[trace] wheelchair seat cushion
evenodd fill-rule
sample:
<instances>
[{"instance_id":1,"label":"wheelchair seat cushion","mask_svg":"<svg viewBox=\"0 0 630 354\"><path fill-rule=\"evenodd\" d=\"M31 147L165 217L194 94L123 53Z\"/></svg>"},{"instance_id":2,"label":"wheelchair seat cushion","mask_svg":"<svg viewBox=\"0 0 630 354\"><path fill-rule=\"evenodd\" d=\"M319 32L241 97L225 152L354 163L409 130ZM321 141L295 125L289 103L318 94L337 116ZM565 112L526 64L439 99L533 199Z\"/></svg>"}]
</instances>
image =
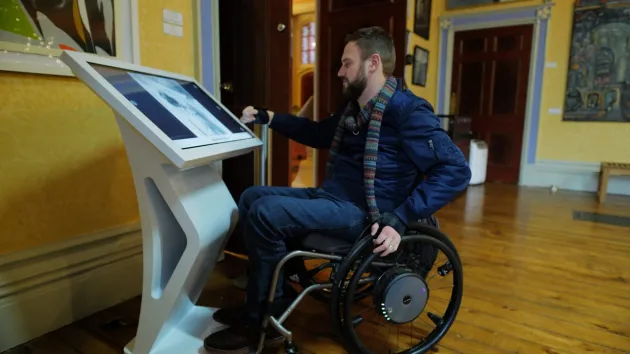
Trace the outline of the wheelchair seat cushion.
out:
<instances>
[{"instance_id":1,"label":"wheelchair seat cushion","mask_svg":"<svg viewBox=\"0 0 630 354\"><path fill-rule=\"evenodd\" d=\"M320 233L313 233L308 235L303 239L302 244L302 249L305 251L313 251L330 254L347 254L352 248L354 244L345 240Z\"/></svg>"},{"instance_id":2,"label":"wheelchair seat cushion","mask_svg":"<svg viewBox=\"0 0 630 354\"><path fill-rule=\"evenodd\" d=\"M315 232L308 235L301 241L301 247L296 243L292 245L295 247L305 251L311 251L330 254L341 255L345 255L349 253L354 245L354 243L335 237L330 236L322 233ZM437 219L434 215L428 218L418 220L417 223L426 223L439 229L439 224Z\"/></svg>"}]
</instances>

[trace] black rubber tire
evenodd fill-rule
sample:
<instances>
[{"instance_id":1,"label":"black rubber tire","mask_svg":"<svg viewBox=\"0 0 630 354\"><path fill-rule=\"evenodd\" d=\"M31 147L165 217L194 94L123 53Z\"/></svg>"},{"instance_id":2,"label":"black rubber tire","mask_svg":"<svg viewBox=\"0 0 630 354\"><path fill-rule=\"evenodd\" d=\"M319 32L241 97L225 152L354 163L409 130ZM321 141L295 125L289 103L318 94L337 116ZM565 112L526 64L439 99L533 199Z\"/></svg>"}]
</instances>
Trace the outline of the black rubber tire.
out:
<instances>
[{"instance_id":1,"label":"black rubber tire","mask_svg":"<svg viewBox=\"0 0 630 354\"><path fill-rule=\"evenodd\" d=\"M372 253L373 245L372 236L368 233L364 233L364 236L356 243L352 249L344 258L342 262L337 269L335 281L333 285L330 302L329 302L331 317L333 321L333 331L345 347L348 345L344 343L348 338L345 334L345 322L343 309L345 301L345 288L343 283L355 262Z\"/></svg>"}]
</instances>

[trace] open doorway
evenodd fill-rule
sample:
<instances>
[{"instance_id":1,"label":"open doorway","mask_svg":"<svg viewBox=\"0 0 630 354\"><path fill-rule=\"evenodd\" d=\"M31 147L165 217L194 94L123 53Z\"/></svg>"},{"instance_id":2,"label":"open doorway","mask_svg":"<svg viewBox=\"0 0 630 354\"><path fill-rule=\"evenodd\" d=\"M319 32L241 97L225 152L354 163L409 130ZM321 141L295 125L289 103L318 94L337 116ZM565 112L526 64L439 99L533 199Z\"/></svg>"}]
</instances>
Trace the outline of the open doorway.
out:
<instances>
[{"instance_id":1,"label":"open doorway","mask_svg":"<svg viewBox=\"0 0 630 354\"><path fill-rule=\"evenodd\" d=\"M314 97L315 87L317 28L316 0L292 0L292 35L293 49L292 90L291 97L293 114L314 119ZM291 140L289 144L290 167L291 171L290 182L292 187L315 187L315 150Z\"/></svg>"}]
</instances>

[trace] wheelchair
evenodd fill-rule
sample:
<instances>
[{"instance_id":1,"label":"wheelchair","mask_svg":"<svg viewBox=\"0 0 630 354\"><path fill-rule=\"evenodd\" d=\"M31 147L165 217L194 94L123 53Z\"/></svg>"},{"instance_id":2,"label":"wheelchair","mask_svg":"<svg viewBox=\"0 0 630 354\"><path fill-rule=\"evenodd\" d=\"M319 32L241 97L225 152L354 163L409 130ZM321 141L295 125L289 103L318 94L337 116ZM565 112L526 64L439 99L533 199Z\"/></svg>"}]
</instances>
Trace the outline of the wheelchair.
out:
<instances>
[{"instance_id":1,"label":"wheelchair","mask_svg":"<svg viewBox=\"0 0 630 354\"><path fill-rule=\"evenodd\" d=\"M297 245L289 245L290 252L276 265L268 297L268 309L273 306L275 290L279 280L292 281L289 277L283 277L283 269L294 271L293 277L303 289L280 316L274 317L269 310L265 317L256 353L262 353L266 331L270 326L284 337L285 353L298 353L292 334L283 324L301 301L308 295L317 300L328 304L334 331L345 350L350 354L403 353L425 353L435 348L451 327L459 310L463 294L463 279L462 266L457 250L449 237L440 231L437 218L432 217L409 224L397 251L384 257L373 253L374 246L371 226L366 228L360 238L354 244L318 233L308 235ZM400 331L395 349L391 348L391 331L384 336L378 331L383 325L403 328L403 335L410 335L410 348L400 348ZM429 289L428 283L435 279L453 281L451 286ZM362 325L372 333L376 322L383 322L366 340L360 339ZM306 268L306 261L318 259L326 261L310 270ZM417 328L418 322L436 327L429 331ZM446 308L443 314L437 314L432 311L440 303ZM434 295L445 289L450 299L445 299ZM317 274L328 270L323 282L318 280ZM435 305L428 304L434 297L440 300ZM440 250L445 256L445 260L439 259ZM372 315L375 319L366 320L367 314ZM376 350L371 346L375 341L378 345ZM383 337L386 345L378 344ZM421 334L426 335L414 343Z\"/></svg>"}]
</instances>

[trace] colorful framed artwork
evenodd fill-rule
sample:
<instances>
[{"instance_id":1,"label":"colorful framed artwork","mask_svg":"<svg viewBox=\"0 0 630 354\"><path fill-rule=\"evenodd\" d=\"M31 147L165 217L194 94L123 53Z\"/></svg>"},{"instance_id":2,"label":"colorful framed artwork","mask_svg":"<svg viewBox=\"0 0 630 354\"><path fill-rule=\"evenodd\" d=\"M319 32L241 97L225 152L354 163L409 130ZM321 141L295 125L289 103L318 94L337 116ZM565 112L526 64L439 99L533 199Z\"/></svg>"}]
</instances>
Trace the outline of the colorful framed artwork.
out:
<instances>
[{"instance_id":1,"label":"colorful framed artwork","mask_svg":"<svg viewBox=\"0 0 630 354\"><path fill-rule=\"evenodd\" d=\"M630 75L628 53L630 42L630 0L578 0L575 5L573 16L569 61L564 102L563 120L579 122L623 122L630 123Z\"/></svg>"},{"instance_id":2,"label":"colorful framed artwork","mask_svg":"<svg viewBox=\"0 0 630 354\"><path fill-rule=\"evenodd\" d=\"M0 64L2 70L46 74L72 76L68 68L57 59L63 50L68 50L91 53L102 56L118 58L132 63L138 54L137 31L137 2L133 0L0 0Z\"/></svg>"}]
</instances>

